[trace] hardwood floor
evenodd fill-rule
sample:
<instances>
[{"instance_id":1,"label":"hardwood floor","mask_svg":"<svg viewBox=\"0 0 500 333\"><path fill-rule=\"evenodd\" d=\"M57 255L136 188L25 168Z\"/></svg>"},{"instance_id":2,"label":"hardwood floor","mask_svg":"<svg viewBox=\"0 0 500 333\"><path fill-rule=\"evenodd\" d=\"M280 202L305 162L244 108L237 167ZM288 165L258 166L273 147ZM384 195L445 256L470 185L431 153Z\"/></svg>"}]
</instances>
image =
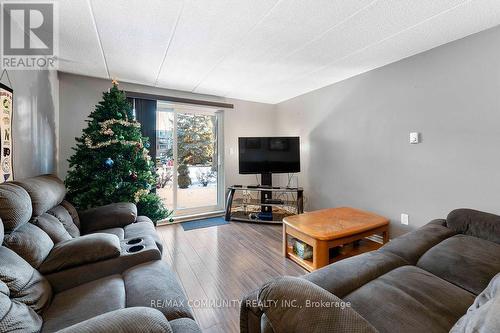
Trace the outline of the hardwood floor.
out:
<instances>
[{"instance_id":1,"label":"hardwood floor","mask_svg":"<svg viewBox=\"0 0 500 333\"><path fill-rule=\"evenodd\" d=\"M282 254L282 225L261 225L248 223L232 222L227 225L184 231L180 224L161 226L157 228L164 246L163 260L167 261L177 274L186 292L188 298L194 305L194 313L197 321L204 332L239 332L239 300L247 293L256 289L265 282L274 277L284 275L299 276L305 274L305 270L289 260L284 258ZM213 302L206 306L200 302Z\"/></svg>"}]
</instances>

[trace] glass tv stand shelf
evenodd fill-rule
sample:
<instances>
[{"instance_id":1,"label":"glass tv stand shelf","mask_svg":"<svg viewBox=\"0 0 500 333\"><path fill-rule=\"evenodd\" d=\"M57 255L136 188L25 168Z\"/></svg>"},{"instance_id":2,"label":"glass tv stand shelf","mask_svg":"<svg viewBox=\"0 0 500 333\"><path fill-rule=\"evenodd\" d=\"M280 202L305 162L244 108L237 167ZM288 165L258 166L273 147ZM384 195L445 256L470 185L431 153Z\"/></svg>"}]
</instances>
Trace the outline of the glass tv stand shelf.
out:
<instances>
[{"instance_id":1,"label":"glass tv stand shelf","mask_svg":"<svg viewBox=\"0 0 500 333\"><path fill-rule=\"evenodd\" d=\"M299 214L303 212L303 189L299 188L260 186L230 186L227 191L226 198L226 204L225 221L235 221L265 223L282 223L283 217Z\"/></svg>"}]
</instances>

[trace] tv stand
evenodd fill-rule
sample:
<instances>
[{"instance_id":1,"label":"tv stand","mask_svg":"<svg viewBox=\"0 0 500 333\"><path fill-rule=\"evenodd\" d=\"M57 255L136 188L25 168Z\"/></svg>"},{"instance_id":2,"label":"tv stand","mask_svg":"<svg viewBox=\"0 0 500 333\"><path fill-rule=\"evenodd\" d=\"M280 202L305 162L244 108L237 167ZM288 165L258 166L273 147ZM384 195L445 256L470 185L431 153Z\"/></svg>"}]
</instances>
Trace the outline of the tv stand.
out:
<instances>
[{"instance_id":1,"label":"tv stand","mask_svg":"<svg viewBox=\"0 0 500 333\"><path fill-rule=\"evenodd\" d=\"M263 190L265 189L272 188L272 174L270 173L262 173L261 176L261 189L262 189L260 193L261 195L261 202L265 202L269 199L272 199L272 192ZM266 216L270 214L271 214L271 220L272 218L272 211L273 207L269 206L265 206L263 205L262 204L261 209L262 216Z\"/></svg>"},{"instance_id":2,"label":"tv stand","mask_svg":"<svg viewBox=\"0 0 500 333\"><path fill-rule=\"evenodd\" d=\"M225 219L228 221L235 221L265 223L282 223L282 219L287 216L299 214L303 212L303 188L273 187L271 185L253 187L245 186L232 186L228 188L226 196L226 208Z\"/></svg>"},{"instance_id":3,"label":"tv stand","mask_svg":"<svg viewBox=\"0 0 500 333\"><path fill-rule=\"evenodd\" d=\"M263 186L267 186L272 187L272 173L262 173L261 176L261 185Z\"/></svg>"}]
</instances>

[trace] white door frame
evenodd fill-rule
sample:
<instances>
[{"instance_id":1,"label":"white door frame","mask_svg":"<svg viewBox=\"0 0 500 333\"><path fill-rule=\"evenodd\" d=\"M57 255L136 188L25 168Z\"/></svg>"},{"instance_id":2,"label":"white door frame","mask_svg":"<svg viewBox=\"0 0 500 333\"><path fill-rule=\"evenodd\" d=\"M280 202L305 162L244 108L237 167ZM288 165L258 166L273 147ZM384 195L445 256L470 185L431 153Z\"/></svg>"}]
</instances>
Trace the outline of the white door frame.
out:
<instances>
[{"instance_id":1,"label":"white door frame","mask_svg":"<svg viewBox=\"0 0 500 333\"><path fill-rule=\"evenodd\" d=\"M173 112L173 130L172 134L173 138L173 175L172 179L173 189L173 207L166 207L174 210L174 217L182 217L182 216L217 212L223 210L225 202L224 198L225 194L224 159L224 114L223 110L205 107L158 101L164 103L168 104L168 110L163 110L158 108L157 112ZM217 144L216 150L217 168L217 205L212 205L181 209L177 209L178 194L177 196L178 184L177 174L178 166L178 154L177 119L179 113L201 114L206 113L215 116L216 122L216 135L215 139Z\"/></svg>"}]
</instances>

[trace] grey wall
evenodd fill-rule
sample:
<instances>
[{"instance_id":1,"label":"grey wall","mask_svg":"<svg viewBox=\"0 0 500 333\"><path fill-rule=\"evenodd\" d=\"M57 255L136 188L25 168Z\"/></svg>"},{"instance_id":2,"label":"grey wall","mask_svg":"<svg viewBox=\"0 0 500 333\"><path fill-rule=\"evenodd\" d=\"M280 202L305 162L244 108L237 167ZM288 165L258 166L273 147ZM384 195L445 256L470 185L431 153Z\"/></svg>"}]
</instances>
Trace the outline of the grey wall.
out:
<instances>
[{"instance_id":1,"label":"grey wall","mask_svg":"<svg viewBox=\"0 0 500 333\"><path fill-rule=\"evenodd\" d=\"M15 179L29 177L45 173L56 172L57 164L58 101L58 88L57 73L50 71L8 71L14 93L13 129L12 127L14 158L13 162ZM3 83L9 84L4 76Z\"/></svg>"},{"instance_id":2,"label":"grey wall","mask_svg":"<svg viewBox=\"0 0 500 333\"><path fill-rule=\"evenodd\" d=\"M235 105L235 109L225 112L224 118L225 136L225 172L227 185L240 184L254 184L258 183L255 175L240 175L238 163L238 137L251 136L272 136L275 132L275 123L274 119L275 113L275 106L267 104L230 99L229 101Z\"/></svg>"},{"instance_id":3,"label":"grey wall","mask_svg":"<svg viewBox=\"0 0 500 333\"><path fill-rule=\"evenodd\" d=\"M224 112L225 171L225 183L230 184L248 182L255 183L255 177L238 175L237 152L237 137L244 135L272 135L274 130L274 122L270 120L273 114L274 106L266 104L195 94L127 83L120 83L120 89L155 94L200 99L230 103L234 104L235 108ZM96 105L101 99L103 91L107 91L111 85L111 81L59 72L60 102L60 145L59 176L65 178L68 168L67 159L72 155L75 144L75 137L80 137L82 129L86 126L85 120ZM269 119L263 123L261 119Z\"/></svg>"},{"instance_id":4,"label":"grey wall","mask_svg":"<svg viewBox=\"0 0 500 333\"><path fill-rule=\"evenodd\" d=\"M303 171L300 176L300 183L304 186L309 209L347 205L370 210L389 217L392 221L393 236L422 225L431 219L445 217L450 210L459 207L470 207L500 214L500 27L483 32L284 102L277 105L277 134L301 135ZM421 131L423 142L417 145L409 145L409 131ZM406 227L398 223L402 212L410 215L410 225Z\"/></svg>"}]
</instances>

